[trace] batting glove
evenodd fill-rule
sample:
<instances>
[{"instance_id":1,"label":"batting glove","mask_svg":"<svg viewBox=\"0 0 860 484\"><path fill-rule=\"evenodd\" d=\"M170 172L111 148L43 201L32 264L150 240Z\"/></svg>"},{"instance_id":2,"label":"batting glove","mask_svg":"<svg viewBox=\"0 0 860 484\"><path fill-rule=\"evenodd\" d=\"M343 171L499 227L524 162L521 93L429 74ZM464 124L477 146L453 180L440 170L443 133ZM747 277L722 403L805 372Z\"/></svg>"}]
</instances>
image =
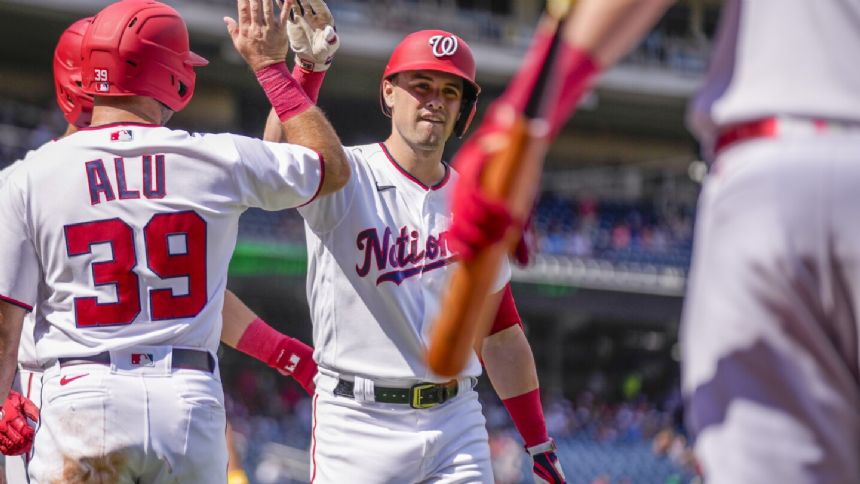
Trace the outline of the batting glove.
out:
<instances>
[{"instance_id":1,"label":"batting glove","mask_svg":"<svg viewBox=\"0 0 860 484\"><path fill-rule=\"evenodd\" d=\"M295 62L307 71L320 72L328 70L334 56L340 45L340 40L335 28L333 18L329 9L323 0L295 0L290 12L290 20L287 24L287 31L291 48L295 54Z\"/></svg>"},{"instance_id":2,"label":"batting glove","mask_svg":"<svg viewBox=\"0 0 860 484\"><path fill-rule=\"evenodd\" d=\"M39 411L35 404L18 392L11 390L0 412L0 452L5 455L12 456L28 453L31 449L35 433L34 429L27 423L28 418L34 421L39 421Z\"/></svg>"},{"instance_id":3,"label":"batting glove","mask_svg":"<svg viewBox=\"0 0 860 484\"><path fill-rule=\"evenodd\" d=\"M528 453L533 457L533 467L534 479L536 484L562 484L566 483L566 479L556 453L557 448L554 441L551 438L549 441L539 445L527 448Z\"/></svg>"}]
</instances>

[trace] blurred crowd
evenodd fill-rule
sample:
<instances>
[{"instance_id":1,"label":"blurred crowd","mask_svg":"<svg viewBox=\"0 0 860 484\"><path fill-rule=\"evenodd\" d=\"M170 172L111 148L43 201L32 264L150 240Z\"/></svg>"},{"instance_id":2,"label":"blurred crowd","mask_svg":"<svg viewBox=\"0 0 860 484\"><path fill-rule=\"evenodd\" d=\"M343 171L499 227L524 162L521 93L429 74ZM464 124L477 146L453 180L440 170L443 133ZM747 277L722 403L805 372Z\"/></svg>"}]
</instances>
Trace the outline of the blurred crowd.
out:
<instances>
[{"instance_id":1,"label":"blurred crowd","mask_svg":"<svg viewBox=\"0 0 860 484\"><path fill-rule=\"evenodd\" d=\"M597 258L620 262L635 262L651 264L688 267L692 245L694 207L681 205L659 211L651 201L625 202L602 201L590 196L565 197L549 193L542 193L534 218L535 229L538 235L538 252L553 255L563 255L587 258Z\"/></svg>"},{"instance_id":2,"label":"blurred crowd","mask_svg":"<svg viewBox=\"0 0 860 484\"><path fill-rule=\"evenodd\" d=\"M612 403L602 400L590 392L582 392L573 401L559 395L545 397L545 414L549 432L556 440L559 448L559 457L571 482L596 484L625 483L654 483L691 482L696 476L696 465L680 421L680 400L673 396L660 404L641 396L631 400ZM512 484L526 481L528 475L524 474L522 445L504 408L491 393L481 395L491 442L496 483Z\"/></svg>"},{"instance_id":3,"label":"blurred crowd","mask_svg":"<svg viewBox=\"0 0 860 484\"><path fill-rule=\"evenodd\" d=\"M39 146L65 132L67 124L53 99L43 107L39 105L6 99L2 99L0 103L0 169L18 159L24 157L29 150Z\"/></svg>"}]
</instances>

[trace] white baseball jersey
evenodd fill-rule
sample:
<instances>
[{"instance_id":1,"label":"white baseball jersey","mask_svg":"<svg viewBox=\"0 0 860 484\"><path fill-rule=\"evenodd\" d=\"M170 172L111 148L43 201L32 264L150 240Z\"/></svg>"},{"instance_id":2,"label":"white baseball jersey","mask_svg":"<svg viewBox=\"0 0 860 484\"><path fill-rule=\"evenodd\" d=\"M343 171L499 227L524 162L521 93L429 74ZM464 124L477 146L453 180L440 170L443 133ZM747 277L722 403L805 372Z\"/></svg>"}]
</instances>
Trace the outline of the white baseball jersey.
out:
<instances>
[{"instance_id":1,"label":"white baseball jersey","mask_svg":"<svg viewBox=\"0 0 860 484\"><path fill-rule=\"evenodd\" d=\"M45 363L37 358L36 353L34 336L36 312L38 314L38 307L35 307L33 311L27 313L24 320L18 351L18 363L23 367L32 369L41 367ZM16 161L0 171L0 191L5 181L12 172L14 170L21 166L24 160L28 158L33 152L30 150L24 158ZM40 290L45 290L44 285L40 284Z\"/></svg>"},{"instance_id":2,"label":"white baseball jersey","mask_svg":"<svg viewBox=\"0 0 860 484\"><path fill-rule=\"evenodd\" d=\"M307 292L314 328L314 358L320 367L370 378L439 381L447 380L431 373L424 361L433 321L438 313L454 257L447 245L447 229L451 220L450 197L458 174L446 166L446 175L436 186L428 187L407 173L390 155L381 143L345 148L352 175L348 184L338 192L318 199L298 210L305 217L309 259ZM473 354L461 375L479 376L482 368ZM506 260L497 280L495 290L501 290L510 278L510 268Z\"/></svg>"},{"instance_id":3,"label":"white baseball jersey","mask_svg":"<svg viewBox=\"0 0 860 484\"><path fill-rule=\"evenodd\" d=\"M846 54L860 44L860 2L849 0L812 1L806 0L729 0L723 6L720 27L705 84L691 105L688 117L692 130L708 145L712 144L716 127L774 115L815 116L829 119L860 120L860 64L846 60Z\"/></svg>"},{"instance_id":4,"label":"white baseball jersey","mask_svg":"<svg viewBox=\"0 0 860 484\"><path fill-rule=\"evenodd\" d=\"M314 151L294 145L269 143L229 134L191 134L162 127L134 124L118 124L86 129L40 148L10 175L0 194L0 261L0 298L30 309L38 303L47 325L36 343L40 358L83 356L140 345L170 345L215 351L220 340L222 303L228 264L235 246L239 216L246 208L283 209L304 204L317 195L322 181L322 161ZM39 300L38 285L42 279L51 292Z\"/></svg>"}]
</instances>

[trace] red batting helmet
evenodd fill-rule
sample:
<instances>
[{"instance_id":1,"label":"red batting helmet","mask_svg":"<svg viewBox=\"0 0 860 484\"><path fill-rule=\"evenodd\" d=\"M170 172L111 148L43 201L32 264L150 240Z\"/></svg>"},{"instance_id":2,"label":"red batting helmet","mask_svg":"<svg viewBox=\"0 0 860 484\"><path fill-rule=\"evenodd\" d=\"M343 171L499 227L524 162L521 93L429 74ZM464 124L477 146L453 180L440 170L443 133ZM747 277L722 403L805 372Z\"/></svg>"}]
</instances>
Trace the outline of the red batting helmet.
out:
<instances>
[{"instance_id":1,"label":"red batting helmet","mask_svg":"<svg viewBox=\"0 0 860 484\"><path fill-rule=\"evenodd\" d=\"M83 41L82 50L83 59L82 74L85 92L99 96L146 96L157 100L175 112L182 110L188 103L193 95L196 77L194 67L209 64L206 59L190 51L187 27L180 15L171 7L153 0L126 0L111 4L97 14Z\"/></svg>"},{"instance_id":2,"label":"red batting helmet","mask_svg":"<svg viewBox=\"0 0 860 484\"><path fill-rule=\"evenodd\" d=\"M79 128L88 126L90 123L93 105L93 97L83 91L81 73L81 46L83 38L93 18L89 17L77 21L70 25L61 35L54 52L53 69L57 102L67 121Z\"/></svg>"},{"instance_id":3,"label":"red batting helmet","mask_svg":"<svg viewBox=\"0 0 860 484\"><path fill-rule=\"evenodd\" d=\"M383 79L388 79L399 72L421 70L429 70L452 74L464 79L464 94L460 112L453 131L459 137L463 137L475 114L480 86L475 82L476 66L474 57L468 44L456 35L442 30L423 30L408 35L396 46L385 68ZM380 88L380 100L383 112L390 117L391 111L385 103Z\"/></svg>"}]
</instances>

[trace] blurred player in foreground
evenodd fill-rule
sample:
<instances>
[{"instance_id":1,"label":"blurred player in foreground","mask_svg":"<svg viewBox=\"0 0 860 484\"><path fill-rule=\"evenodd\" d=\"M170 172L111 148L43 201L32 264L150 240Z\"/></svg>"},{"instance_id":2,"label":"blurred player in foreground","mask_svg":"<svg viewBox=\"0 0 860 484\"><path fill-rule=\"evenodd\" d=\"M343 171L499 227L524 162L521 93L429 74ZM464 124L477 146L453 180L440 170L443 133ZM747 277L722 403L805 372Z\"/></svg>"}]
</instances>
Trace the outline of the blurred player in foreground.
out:
<instances>
[{"instance_id":1,"label":"blurred player in foreground","mask_svg":"<svg viewBox=\"0 0 860 484\"><path fill-rule=\"evenodd\" d=\"M688 403L688 426L697 435L696 452L709 482L860 483L860 329L855 309L860 303L860 232L852 226L860 183L860 68L845 59L845 53L860 47L860 4L848 1L810 2L799 0L731 0L724 3L718 36L706 82L689 109L689 122L713 164L700 199L693 261L682 327L683 387ZM549 129L554 134L568 117L582 94L599 71L612 65L640 39L668 5L664 0L581 0L567 25L551 80L561 87L550 101ZM534 68L547 61L550 41L539 34L523 68L495 107L497 113L516 109L534 84ZM504 115L488 118L478 134L504 128ZM472 150L458 162L479 169L485 161Z\"/></svg>"},{"instance_id":2,"label":"blurred player in foreground","mask_svg":"<svg viewBox=\"0 0 860 484\"><path fill-rule=\"evenodd\" d=\"M689 400L689 423L698 436L696 451L711 482L860 483L860 325L856 311L860 302L860 232L853 224L860 195L860 67L845 60L845 53L860 50L860 3L851 1L807 2L800 0L726 1L707 80L688 110L691 127L715 158L700 200L693 259L682 330L683 386ZM778 35L782 39L777 50L769 42Z\"/></svg>"},{"instance_id":3,"label":"blurred player in foreground","mask_svg":"<svg viewBox=\"0 0 860 484\"><path fill-rule=\"evenodd\" d=\"M419 482L429 479L493 482L485 424L473 385L482 368L476 356L459 379L447 381L429 372L423 358L432 319L438 309L440 293L455 257L447 243L447 226L450 221L449 194L458 176L442 159L444 145L452 134L463 136L474 114L480 89L475 82L475 61L468 45L456 35L442 31L420 31L406 37L395 49L383 75L379 98L383 111L392 118L392 133L385 142L346 148L353 175L344 190L298 209L306 221L309 256L308 294L314 325L315 358L320 367L315 412L312 451L312 477L315 482ZM565 482L544 422L534 361L508 283L510 272L507 266L499 278L496 296L503 301L491 334L480 343L481 355L490 379L535 459L534 471L540 482ZM324 70L330 57L326 50L299 49L297 64ZM294 8L294 17L317 23L319 12L328 12L322 1L310 1L302 9ZM281 139L281 129L272 115L265 139Z\"/></svg>"},{"instance_id":4,"label":"blurred player in foreground","mask_svg":"<svg viewBox=\"0 0 860 484\"><path fill-rule=\"evenodd\" d=\"M294 145L278 145L231 135L193 135L160 127L189 101L194 91L194 68L206 61L189 51L186 27L174 9L153 1L136 0L112 4L97 15L83 42L83 90L96 96L91 128L42 147L10 175L0 194L0 214L11 224L0 235L0 253L13 262L0 269L0 386L4 399L4 418L19 418L23 406L5 398L14 373L16 351L24 312L37 304L50 326L37 343L38 355L58 362L45 371L41 425L29 474L34 481L115 480L225 482L227 465L222 394L214 353L220 333L221 301L239 214L249 206L280 209L298 205L340 188L349 176L337 136L285 69L285 13L277 19L269 2L239 0L239 21L232 30L235 47L254 71L280 115ZM36 290L42 280L47 293ZM50 186L49 193L36 188Z\"/></svg>"}]
</instances>

